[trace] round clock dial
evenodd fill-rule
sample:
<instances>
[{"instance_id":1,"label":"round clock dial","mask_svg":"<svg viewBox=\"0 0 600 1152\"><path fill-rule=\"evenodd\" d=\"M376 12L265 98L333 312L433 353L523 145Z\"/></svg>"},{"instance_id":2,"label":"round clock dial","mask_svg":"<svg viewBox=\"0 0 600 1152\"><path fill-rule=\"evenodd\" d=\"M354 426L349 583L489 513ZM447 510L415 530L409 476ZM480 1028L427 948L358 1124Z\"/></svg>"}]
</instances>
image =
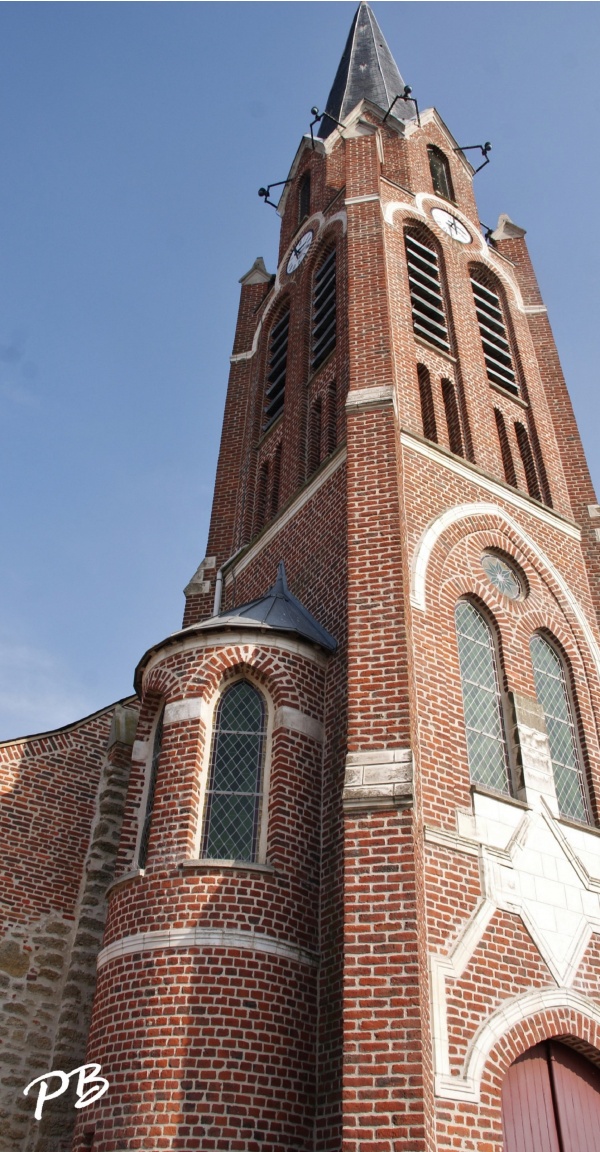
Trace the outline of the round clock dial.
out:
<instances>
[{"instance_id":1,"label":"round clock dial","mask_svg":"<svg viewBox=\"0 0 600 1152\"><path fill-rule=\"evenodd\" d=\"M311 230L307 230L297 242L293 248L287 264L287 273L290 274L294 272L302 262L307 254L312 243L314 234Z\"/></svg>"},{"instance_id":2,"label":"round clock dial","mask_svg":"<svg viewBox=\"0 0 600 1152\"><path fill-rule=\"evenodd\" d=\"M433 208L431 214L437 225L448 235L459 242L465 244L471 243L471 235L463 224L454 216L450 213L440 208Z\"/></svg>"}]
</instances>

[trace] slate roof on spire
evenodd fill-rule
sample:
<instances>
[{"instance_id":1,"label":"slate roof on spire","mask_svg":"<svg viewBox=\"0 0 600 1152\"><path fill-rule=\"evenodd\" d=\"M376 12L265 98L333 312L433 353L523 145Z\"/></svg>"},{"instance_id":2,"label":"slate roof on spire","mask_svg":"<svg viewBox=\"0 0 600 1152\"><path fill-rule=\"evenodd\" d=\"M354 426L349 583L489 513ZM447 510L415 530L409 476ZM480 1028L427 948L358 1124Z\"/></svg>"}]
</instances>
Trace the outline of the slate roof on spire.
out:
<instances>
[{"instance_id":1,"label":"slate roof on spire","mask_svg":"<svg viewBox=\"0 0 600 1152\"><path fill-rule=\"evenodd\" d=\"M289 591L283 560L278 567L277 580L265 595L240 607L235 607L203 622L199 628L212 629L225 626L234 626L253 625L275 631L290 632L319 645L327 651L332 652L337 648L337 641L318 622L294 595Z\"/></svg>"},{"instance_id":2,"label":"slate roof on spire","mask_svg":"<svg viewBox=\"0 0 600 1152\"><path fill-rule=\"evenodd\" d=\"M348 114L363 98L387 111L396 95L402 95L405 85L369 4L362 2L357 10L326 106L326 112L342 123ZM397 119L414 118L413 105L399 102L395 106L392 115ZM329 136L336 126L334 121L325 114L320 123L318 135L322 138Z\"/></svg>"}]
</instances>

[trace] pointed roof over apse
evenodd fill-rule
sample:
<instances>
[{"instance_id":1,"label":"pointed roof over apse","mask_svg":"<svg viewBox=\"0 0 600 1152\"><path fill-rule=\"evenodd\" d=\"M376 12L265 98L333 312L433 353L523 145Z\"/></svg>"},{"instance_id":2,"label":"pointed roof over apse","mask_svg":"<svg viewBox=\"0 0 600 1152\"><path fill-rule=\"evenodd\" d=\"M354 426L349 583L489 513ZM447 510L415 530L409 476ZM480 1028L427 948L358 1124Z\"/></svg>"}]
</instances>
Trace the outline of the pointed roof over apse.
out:
<instances>
[{"instance_id":1,"label":"pointed roof over apse","mask_svg":"<svg viewBox=\"0 0 600 1152\"><path fill-rule=\"evenodd\" d=\"M290 632L319 645L327 651L335 651L337 642L318 622L289 590L283 560L278 567L277 579L266 595L240 607L235 607L204 622L198 627L207 629L228 626L237 626L250 625L281 632Z\"/></svg>"},{"instance_id":2,"label":"pointed roof over apse","mask_svg":"<svg viewBox=\"0 0 600 1152\"><path fill-rule=\"evenodd\" d=\"M405 85L388 46L368 3L362 2L356 12L319 129L318 135L322 138L329 136L336 126L335 120L342 122L351 110L364 98L387 111L395 96L402 95ZM404 119L400 109L407 109L407 105L399 101L395 106L393 115L398 119ZM410 118L414 115L410 104Z\"/></svg>"}]
</instances>

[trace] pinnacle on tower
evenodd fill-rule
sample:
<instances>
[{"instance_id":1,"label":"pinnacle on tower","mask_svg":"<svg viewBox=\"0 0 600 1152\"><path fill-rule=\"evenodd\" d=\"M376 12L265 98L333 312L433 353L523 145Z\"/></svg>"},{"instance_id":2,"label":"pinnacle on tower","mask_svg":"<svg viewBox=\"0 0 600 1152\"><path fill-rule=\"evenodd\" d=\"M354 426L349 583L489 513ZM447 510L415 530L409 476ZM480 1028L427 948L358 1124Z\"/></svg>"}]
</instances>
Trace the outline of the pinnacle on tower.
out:
<instances>
[{"instance_id":1,"label":"pinnacle on tower","mask_svg":"<svg viewBox=\"0 0 600 1152\"><path fill-rule=\"evenodd\" d=\"M326 138L335 128L335 121L342 121L361 99L366 99L385 110L389 108L395 97L402 94L405 84L369 4L362 2L357 9L326 106L326 110L319 128L319 137ZM395 106L394 117L404 119L401 110L407 106L400 103Z\"/></svg>"}]
</instances>

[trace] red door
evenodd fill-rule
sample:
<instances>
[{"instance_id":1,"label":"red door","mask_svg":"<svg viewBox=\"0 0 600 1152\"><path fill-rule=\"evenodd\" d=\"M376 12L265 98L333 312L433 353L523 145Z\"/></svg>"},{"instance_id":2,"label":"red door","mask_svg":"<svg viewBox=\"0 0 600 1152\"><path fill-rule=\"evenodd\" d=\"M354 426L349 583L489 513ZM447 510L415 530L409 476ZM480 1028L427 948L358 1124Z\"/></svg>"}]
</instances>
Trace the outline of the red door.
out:
<instances>
[{"instance_id":1,"label":"red door","mask_svg":"<svg viewBox=\"0 0 600 1152\"><path fill-rule=\"evenodd\" d=\"M503 1088L502 1107L505 1152L600 1152L600 1071L577 1052L552 1040L536 1046L525 1053L509 1068Z\"/></svg>"}]
</instances>

